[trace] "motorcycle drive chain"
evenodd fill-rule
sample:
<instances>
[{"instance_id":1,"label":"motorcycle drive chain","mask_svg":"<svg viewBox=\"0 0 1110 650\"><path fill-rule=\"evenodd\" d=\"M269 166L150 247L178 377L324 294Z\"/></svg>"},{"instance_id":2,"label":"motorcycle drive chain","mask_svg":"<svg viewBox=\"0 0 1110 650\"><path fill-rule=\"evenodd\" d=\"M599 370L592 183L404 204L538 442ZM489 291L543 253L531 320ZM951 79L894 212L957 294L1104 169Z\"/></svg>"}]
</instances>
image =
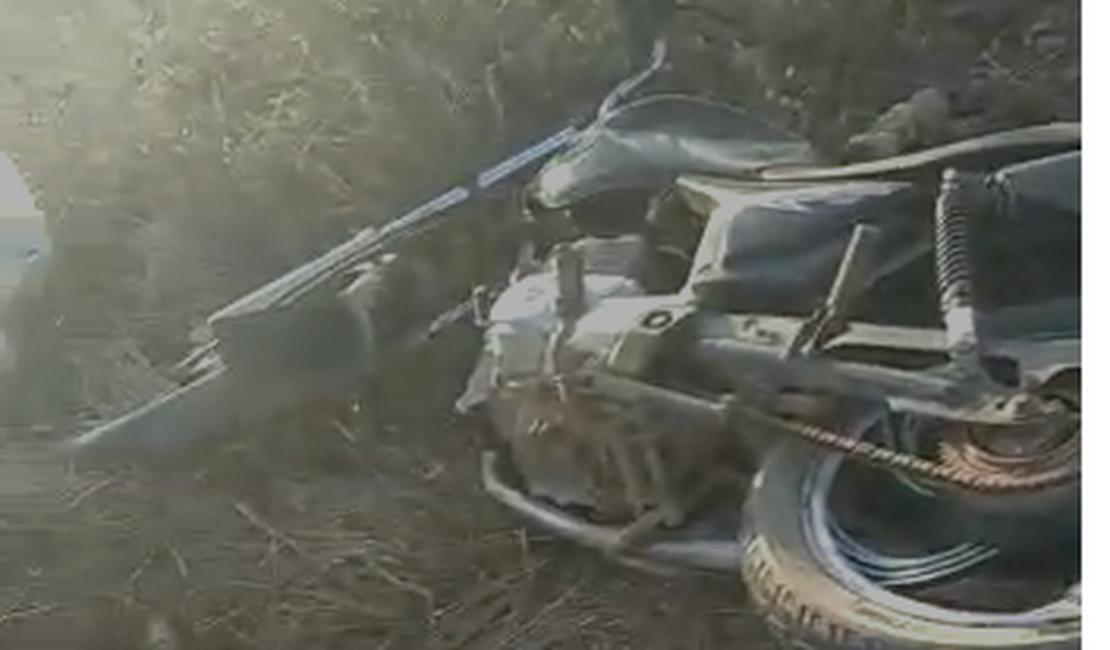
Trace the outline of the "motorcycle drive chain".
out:
<instances>
[{"instance_id":1,"label":"motorcycle drive chain","mask_svg":"<svg viewBox=\"0 0 1110 650\"><path fill-rule=\"evenodd\" d=\"M1022 476L1005 473L973 472L897 451L862 440L845 436L816 425L784 419L751 407L734 406L735 412L751 422L779 431L803 442L821 447L840 454L853 461L880 469L902 473L927 482L944 484L966 490L997 495L1037 491L1069 484L1081 478L1077 462L1074 467L1066 465L1030 476Z\"/></svg>"}]
</instances>

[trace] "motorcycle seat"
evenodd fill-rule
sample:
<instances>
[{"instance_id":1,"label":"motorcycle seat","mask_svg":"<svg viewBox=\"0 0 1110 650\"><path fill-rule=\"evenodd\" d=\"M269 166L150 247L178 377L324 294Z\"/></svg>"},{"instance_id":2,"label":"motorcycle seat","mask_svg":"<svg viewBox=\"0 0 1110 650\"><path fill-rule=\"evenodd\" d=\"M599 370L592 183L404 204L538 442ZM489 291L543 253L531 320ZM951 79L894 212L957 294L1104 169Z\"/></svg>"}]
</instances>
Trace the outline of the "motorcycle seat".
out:
<instances>
[{"instance_id":1,"label":"motorcycle seat","mask_svg":"<svg viewBox=\"0 0 1110 650\"><path fill-rule=\"evenodd\" d=\"M698 175L744 180L805 183L871 179L912 181L931 176L937 178L944 167L953 166L969 170L987 170L1039 157L1078 150L1082 131L1078 123L1051 123L985 135L879 160L840 166L821 165L809 143L736 107L693 96L657 95L634 101L604 116L576 137L576 142L543 166L532 185L532 196L545 208L558 209L607 191L634 188L658 189L670 185L681 176Z\"/></svg>"},{"instance_id":2,"label":"motorcycle seat","mask_svg":"<svg viewBox=\"0 0 1110 650\"><path fill-rule=\"evenodd\" d=\"M704 174L736 178L753 177L755 173L771 166L814 164L815 154L806 142L790 133L766 123L739 109L703 98L679 95L658 95L632 102L612 112L581 133L573 145L547 163L536 177L532 195L547 208L560 208L606 190L667 185L683 174Z\"/></svg>"}]
</instances>

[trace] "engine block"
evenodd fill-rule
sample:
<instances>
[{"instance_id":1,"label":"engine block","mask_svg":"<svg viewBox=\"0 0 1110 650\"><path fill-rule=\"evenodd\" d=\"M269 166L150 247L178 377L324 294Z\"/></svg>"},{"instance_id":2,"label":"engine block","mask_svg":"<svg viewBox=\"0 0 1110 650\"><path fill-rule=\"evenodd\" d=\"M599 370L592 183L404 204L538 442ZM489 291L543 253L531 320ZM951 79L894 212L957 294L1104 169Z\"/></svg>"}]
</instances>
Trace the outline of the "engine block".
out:
<instances>
[{"instance_id":1,"label":"engine block","mask_svg":"<svg viewBox=\"0 0 1110 650\"><path fill-rule=\"evenodd\" d=\"M561 505L582 507L598 520L625 521L659 509L678 519L680 495L719 446L720 434L712 418L668 417L650 404L669 399L682 408L677 394L646 383L649 360L662 344L665 333L690 311L677 296L647 297L636 278L621 273L634 271L638 238L630 237L607 241L583 240L574 244L581 259L583 297L577 315L560 314L560 277L553 267L517 281L500 296L490 312L484 355L463 403L482 403L498 440L504 446L528 492Z\"/></svg>"}]
</instances>

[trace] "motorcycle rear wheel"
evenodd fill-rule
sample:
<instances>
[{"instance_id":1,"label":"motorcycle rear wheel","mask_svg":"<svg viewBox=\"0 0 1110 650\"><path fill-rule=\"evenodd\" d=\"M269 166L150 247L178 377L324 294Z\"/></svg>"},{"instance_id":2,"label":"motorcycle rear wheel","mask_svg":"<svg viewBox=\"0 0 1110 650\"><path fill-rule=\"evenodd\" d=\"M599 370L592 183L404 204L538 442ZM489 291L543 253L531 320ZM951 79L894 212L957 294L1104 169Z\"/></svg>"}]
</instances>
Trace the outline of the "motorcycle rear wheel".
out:
<instances>
[{"instance_id":1,"label":"motorcycle rear wheel","mask_svg":"<svg viewBox=\"0 0 1110 650\"><path fill-rule=\"evenodd\" d=\"M1081 633L1079 591L1056 602L1026 612L991 612L951 609L896 594L851 571L845 563L840 563L815 532L808 512L820 475L836 470L828 465L842 461L818 450L795 444L783 444L768 455L749 492L741 535L743 576L752 600L781 646L791 650L968 650L1012 648L1023 650L1079 650Z\"/></svg>"}]
</instances>

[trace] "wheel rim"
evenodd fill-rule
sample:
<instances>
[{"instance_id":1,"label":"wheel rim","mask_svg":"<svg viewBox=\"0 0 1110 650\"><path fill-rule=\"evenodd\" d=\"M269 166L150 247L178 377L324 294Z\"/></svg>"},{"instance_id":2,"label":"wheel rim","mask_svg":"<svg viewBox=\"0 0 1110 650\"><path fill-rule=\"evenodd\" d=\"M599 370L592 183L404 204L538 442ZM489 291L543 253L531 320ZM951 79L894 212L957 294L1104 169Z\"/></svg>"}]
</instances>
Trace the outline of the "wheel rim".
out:
<instances>
[{"instance_id":1,"label":"wheel rim","mask_svg":"<svg viewBox=\"0 0 1110 650\"><path fill-rule=\"evenodd\" d=\"M971 541L954 544L942 550L916 556L896 556L871 547L854 538L841 524L830 498L843 461L840 456L823 454L812 459L804 481L802 507L803 527L807 543L823 568L864 599L904 613L931 621L995 629L1013 628L1078 621L1080 617L1080 585L1077 581L1064 593L1040 606L1017 612L987 611L946 607L901 593L898 589L949 580L968 575L999 555L1000 551L991 546ZM862 435L876 425L886 415L870 418L856 428L856 435Z\"/></svg>"}]
</instances>

